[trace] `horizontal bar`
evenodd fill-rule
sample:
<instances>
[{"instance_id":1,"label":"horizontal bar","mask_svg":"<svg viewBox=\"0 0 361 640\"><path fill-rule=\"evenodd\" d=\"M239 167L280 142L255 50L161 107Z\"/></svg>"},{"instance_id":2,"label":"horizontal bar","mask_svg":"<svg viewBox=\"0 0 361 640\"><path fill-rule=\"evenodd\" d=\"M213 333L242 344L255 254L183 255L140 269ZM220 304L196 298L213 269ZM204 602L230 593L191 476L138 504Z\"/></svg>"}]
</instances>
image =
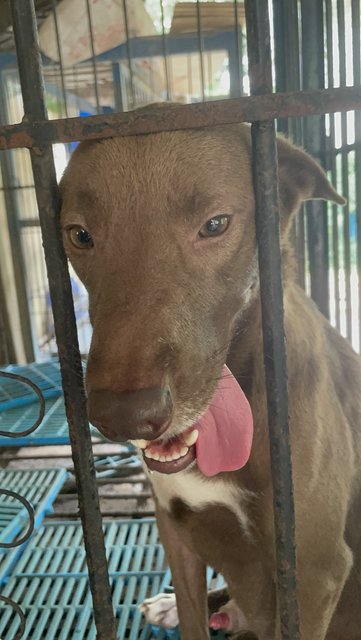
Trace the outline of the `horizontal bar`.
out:
<instances>
[{"instance_id":1,"label":"horizontal bar","mask_svg":"<svg viewBox=\"0 0 361 640\"><path fill-rule=\"evenodd\" d=\"M307 116L361 109L361 86L331 89L270 94L215 101L207 103L183 105L177 108L165 103L162 109L152 106L145 110L122 113L64 119L27 122L0 127L0 150L4 150L23 147L30 148L61 142L67 142L106 138L117 136L138 135L166 131L183 130L238 123L270 120L278 118Z\"/></svg>"}]
</instances>

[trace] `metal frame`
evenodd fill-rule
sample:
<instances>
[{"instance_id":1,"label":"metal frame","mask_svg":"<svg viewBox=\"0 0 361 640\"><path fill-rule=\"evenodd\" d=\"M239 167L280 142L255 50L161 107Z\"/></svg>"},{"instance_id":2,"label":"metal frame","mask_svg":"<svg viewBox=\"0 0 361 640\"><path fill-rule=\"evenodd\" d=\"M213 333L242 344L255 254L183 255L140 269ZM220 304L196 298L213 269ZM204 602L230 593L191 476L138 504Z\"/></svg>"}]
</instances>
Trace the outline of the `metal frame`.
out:
<instances>
[{"instance_id":1,"label":"metal frame","mask_svg":"<svg viewBox=\"0 0 361 640\"><path fill-rule=\"evenodd\" d=\"M115 631L94 470L82 379L81 361L77 347L77 339L69 276L59 231L59 203L51 147L51 143L201 127L247 121L253 123L253 148L258 161L254 174L257 208L257 236L259 253L265 360L275 512L278 583L282 640L299 639L297 607L295 592L296 577L292 488L292 474L287 415L287 376L284 340L278 214L277 171L274 124L275 118L315 115L361 108L361 87L272 94L272 80L270 66L268 0L246 0L248 40L253 96L214 103L190 105L178 109L164 108L160 114L154 108L146 112L47 121L42 82L41 63L33 2L29 0L12 0L14 29L25 110L24 123L0 128L0 149L26 147L30 148L54 314L56 332L77 483L97 631L99 640L115 640ZM171 53L171 39L167 37L167 49Z\"/></svg>"}]
</instances>

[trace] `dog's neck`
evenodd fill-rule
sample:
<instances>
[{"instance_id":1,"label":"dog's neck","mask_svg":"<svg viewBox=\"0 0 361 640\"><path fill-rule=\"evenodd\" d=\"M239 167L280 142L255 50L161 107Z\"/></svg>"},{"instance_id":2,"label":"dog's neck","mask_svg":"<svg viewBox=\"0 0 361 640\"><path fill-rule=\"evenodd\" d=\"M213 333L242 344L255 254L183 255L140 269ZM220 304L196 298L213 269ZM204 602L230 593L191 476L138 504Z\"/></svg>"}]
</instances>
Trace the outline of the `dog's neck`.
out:
<instances>
[{"instance_id":1,"label":"dog's neck","mask_svg":"<svg viewBox=\"0 0 361 640\"><path fill-rule=\"evenodd\" d=\"M243 311L237 320L235 327L234 333L227 358L227 365L230 369L245 393L250 402L252 398L252 390L257 382L258 376L256 373L262 365L263 358L262 343L261 304L258 296L247 309Z\"/></svg>"},{"instance_id":2,"label":"dog's neck","mask_svg":"<svg viewBox=\"0 0 361 640\"><path fill-rule=\"evenodd\" d=\"M241 315L238 321L227 359L227 364L243 390L251 406L254 420L254 438L251 457L246 467L239 472L239 480L251 490L263 489L270 482L269 463L269 450L267 409L264 372L261 309L260 299L258 295L253 302Z\"/></svg>"}]
</instances>

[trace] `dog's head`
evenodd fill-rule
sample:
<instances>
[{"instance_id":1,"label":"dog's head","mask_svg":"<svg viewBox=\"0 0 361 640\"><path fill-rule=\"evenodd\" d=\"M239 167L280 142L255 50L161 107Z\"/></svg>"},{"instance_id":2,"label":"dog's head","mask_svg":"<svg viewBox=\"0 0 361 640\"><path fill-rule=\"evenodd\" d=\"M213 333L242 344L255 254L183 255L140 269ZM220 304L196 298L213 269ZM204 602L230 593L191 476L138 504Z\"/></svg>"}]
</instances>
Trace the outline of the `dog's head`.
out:
<instances>
[{"instance_id":1,"label":"dog's head","mask_svg":"<svg viewBox=\"0 0 361 640\"><path fill-rule=\"evenodd\" d=\"M88 290L93 334L87 370L87 389L90 420L112 440L138 439L168 441L187 431L204 412L217 386L238 318L258 294L258 277L252 177L250 127L242 125L196 131L167 133L83 143L76 150L61 182L62 222L66 252L75 270ZM323 198L343 202L328 182L321 168L307 155L285 141L278 141L282 234L286 234L292 215L304 199ZM189 463L178 460L172 466L177 469Z\"/></svg>"}]
</instances>

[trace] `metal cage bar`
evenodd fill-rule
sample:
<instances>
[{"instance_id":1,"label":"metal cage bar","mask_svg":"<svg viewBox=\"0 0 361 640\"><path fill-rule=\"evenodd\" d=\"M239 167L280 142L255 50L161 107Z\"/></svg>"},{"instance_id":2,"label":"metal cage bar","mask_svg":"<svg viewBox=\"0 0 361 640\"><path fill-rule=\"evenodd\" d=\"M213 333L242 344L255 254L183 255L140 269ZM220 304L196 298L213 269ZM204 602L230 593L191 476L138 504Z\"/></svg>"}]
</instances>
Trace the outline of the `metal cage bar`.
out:
<instances>
[{"instance_id":1,"label":"metal cage bar","mask_svg":"<svg viewBox=\"0 0 361 640\"><path fill-rule=\"evenodd\" d=\"M346 315L346 336L350 342L352 338L352 316L351 283L351 258L350 235L350 216L349 197L350 193L349 182L349 155L347 149L348 128L347 119L347 113L343 112L341 115L341 165L342 191L346 201L343 211L343 263L345 275L345 293ZM344 0L337 0L337 18L338 34L339 56L339 66L340 86L346 86L346 44L345 21L345 7Z\"/></svg>"},{"instance_id":2,"label":"metal cage bar","mask_svg":"<svg viewBox=\"0 0 361 640\"><path fill-rule=\"evenodd\" d=\"M359 307L358 311L359 327L359 349L361 349L361 111L355 112L355 155L356 209L357 213L356 217L357 233L357 252L356 256L358 273L358 295ZM353 42L354 83L361 84L361 27L360 4L359 0L352 0L352 20L354 27Z\"/></svg>"},{"instance_id":3,"label":"metal cage bar","mask_svg":"<svg viewBox=\"0 0 361 640\"><path fill-rule=\"evenodd\" d=\"M0 127L0 150L24 147L28 148L61 142L67 142L160 132L201 128L211 126L258 121L288 117L297 117L361 109L361 86L342 88L270 94L215 101L206 103L182 105L179 109L165 106L160 113L157 107L149 107L148 111L81 117L76 117L67 119L41 120Z\"/></svg>"},{"instance_id":4,"label":"metal cage bar","mask_svg":"<svg viewBox=\"0 0 361 640\"><path fill-rule=\"evenodd\" d=\"M296 591L295 519L293 497L292 467L288 413L288 396L283 304L282 272L279 227L279 204L277 154L275 124L272 120L252 124L253 175L256 205L256 231L258 248L264 355L272 477L277 569L278 607L282 640L299 640L298 608ZM250 84L251 92L260 94L272 91L272 74L270 40L270 30L267 0L245 0Z\"/></svg>"},{"instance_id":5,"label":"metal cage bar","mask_svg":"<svg viewBox=\"0 0 361 640\"><path fill-rule=\"evenodd\" d=\"M81 361L79 351L69 275L60 233L59 200L51 146L40 146L31 152L31 157L51 296L67 414L78 490L80 515L82 520L89 573L89 578L93 599L95 621L99 640L115 640L115 624L112 606L105 550L89 428L87 420ZM29 121L47 118L41 69L41 63L37 35L36 18L33 0L13 0L12 5L13 24L24 105L25 116Z\"/></svg>"},{"instance_id":6,"label":"metal cage bar","mask_svg":"<svg viewBox=\"0 0 361 640\"><path fill-rule=\"evenodd\" d=\"M85 0L86 2L86 7L87 17L89 32L89 37L91 56L91 60L93 76L94 86L94 92L96 104L97 114L101 113L100 101L98 85L98 78L97 71L95 50L93 29L91 8L89 0Z\"/></svg>"},{"instance_id":7,"label":"metal cage bar","mask_svg":"<svg viewBox=\"0 0 361 640\"><path fill-rule=\"evenodd\" d=\"M327 213L327 204L321 200L305 202L307 243L310 276L311 296L325 316L329 319L329 292L328 279L329 275ZM302 89L315 90L324 88L324 52L323 3L312 0L301 0L302 32ZM323 166L325 165L325 126L323 113L308 119L303 122L304 145L308 152Z\"/></svg>"},{"instance_id":8,"label":"metal cage bar","mask_svg":"<svg viewBox=\"0 0 361 640\"><path fill-rule=\"evenodd\" d=\"M335 322L336 326L340 331L340 297L339 274L340 265L339 246L338 215L338 208L335 203L332 207L332 264L334 276L333 291L333 295L335 303ZM325 12L326 30L327 56L327 79L329 88L334 86L334 67L333 44L332 0L326 0ZM329 158L328 163L330 170L332 183L336 185L337 179L336 154L335 151L335 117L332 113L330 116L330 133Z\"/></svg>"},{"instance_id":9,"label":"metal cage bar","mask_svg":"<svg viewBox=\"0 0 361 640\"><path fill-rule=\"evenodd\" d=\"M165 23L164 9L163 4L163 0L160 0L161 25L162 33L161 32L164 69L166 90L166 95L167 101L170 101L172 92L171 90L170 83L168 63L167 42L166 38Z\"/></svg>"}]
</instances>

